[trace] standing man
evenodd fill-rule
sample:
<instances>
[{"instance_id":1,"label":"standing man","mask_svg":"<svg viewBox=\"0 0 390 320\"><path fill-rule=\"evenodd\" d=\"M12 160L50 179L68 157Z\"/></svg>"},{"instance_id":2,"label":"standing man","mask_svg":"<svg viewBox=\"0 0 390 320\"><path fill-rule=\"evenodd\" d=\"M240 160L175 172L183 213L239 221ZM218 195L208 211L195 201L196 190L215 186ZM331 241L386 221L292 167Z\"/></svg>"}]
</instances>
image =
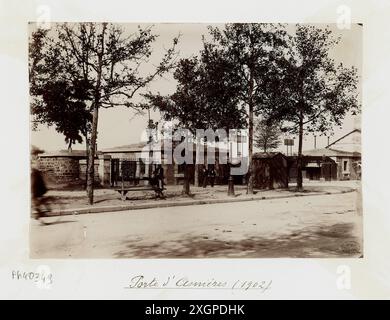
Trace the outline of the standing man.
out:
<instances>
[{"instance_id":1,"label":"standing man","mask_svg":"<svg viewBox=\"0 0 390 320\"><path fill-rule=\"evenodd\" d=\"M203 166L203 172L202 170L203 176L203 188L206 188L208 183L208 178L209 172L206 166Z\"/></svg>"},{"instance_id":2,"label":"standing man","mask_svg":"<svg viewBox=\"0 0 390 320\"><path fill-rule=\"evenodd\" d=\"M161 199L165 199L164 194L163 196L164 184L164 169L163 169L161 164L159 164L154 172L153 171L152 186L153 186L156 193L157 197Z\"/></svg>"},{"instance_id":3,"label":"standing man","mask_svg":"<svg viewBox=\"0 0 390 320\"><path fill-rule=\"evenodd\" d=\"M214 167L212 167L209 171L209 180L212 187L213 188L214 188L216 176L216 172Z\"/></svg>"},{"instance_id":4,"label":"standing man","mask_svg":"<svg viewBox=\"0 0 390 320\"><path fill-rule=\"evenodd\" d=\"M162 192L164 189L164 184L165 186L164 179L165 179L164 174L164 170L161 164L160 163L157 167L157 174L156 174L158 181L158 186Z\"/></svg>"}]
</instances>

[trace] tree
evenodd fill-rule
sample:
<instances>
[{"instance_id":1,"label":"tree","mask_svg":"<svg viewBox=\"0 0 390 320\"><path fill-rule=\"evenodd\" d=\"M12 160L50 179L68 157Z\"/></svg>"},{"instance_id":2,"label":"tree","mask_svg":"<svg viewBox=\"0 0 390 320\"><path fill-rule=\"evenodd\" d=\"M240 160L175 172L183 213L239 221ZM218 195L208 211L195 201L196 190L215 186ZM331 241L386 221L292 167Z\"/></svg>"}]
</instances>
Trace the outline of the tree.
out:
<instances>
[{"instance_id":1,"label":"tree","mask_svg":"<svg viewBox=\"0 0 390 320\"><path fill-rule=\"evenodd\" d=\"M200 93L200 87L201 75L199 66L199 62L196 57L191 59L181 59L178 63L177 67L174 73L174 78L178 83L175 94L163 96L158 93L154 94L150 93L144 96L148 99L147 108L152 107L160 111L165 121L177 120L176 128L187 129L191 130L194 135L197 128L202 128L208 120L207 114L199 112L199 107L203 106L202 97ZM184 164L184 177L183 194L190 195L190 186L188 170L188 166L186 162Z\"/></svg>"},{"instance_id":2,"label":"tree","mask_svg":"<svg viewBox=\"0 0 390 320\"><path fill-rule=\"evenodd\" d=\"M35 126L39 123L51 126L55 126L57 132L62 133L65 137L65 141L70 149L73 144L83 142L83 136L87 141L90 130L90 125L92 118L83 99L83 89L82 85L69 86L69 84L63 81L55 81L48 81L35 91L41 98L34 101L32 104L31 110L34 118Z\"/></svg>"},{"instance_id":3,"label":"tree","mask_svg":"<svg viewBox=\"0 0 390 320\"><path fill-rule=\"evenodd\" d=\"M35 84L35 75L38 73L42 73L45 66L41 64L44 58L44 53L43 51L47 38L46 38L49 31L46 29L39 29L32 33L29 42L29 67L30 87L32 91Z\"/></svg>"},{"instance_id":4,"label":"tree","mask_svg":"<svg viewBox=\"0 0 390 320\"><path fill-rule=\"evenodd\" d=\"M278 61L281 63L279 76L272 85L276 88L272 97L273 103L268 111L272 121L284 121L284 130L293 133L297 133L299 137L297 164L298 175L297 180L297 188L302 190L302 157L303 137L305 132L315 132L326 133L332 130L333 126L341 126L345 115L349 112L356 114L361 109L357 99L357 88L358 82L357 69L344 67L342 63L338 64L329 56L329 52L340 40L332 36L332 32L328 28L323 29L307 25L297 25L295 35L291 38L289 52L285 55L285 59Z\"/></svg>"},{"instance_id":5,"label":"tree","mask_svg":"<svg viewBox=\"0 0 390 320\"><path fill-rule=\"evenodd\" d=\"M281 28L273 25L259 24L227 24L223 30L210 27L209 31L212 38L206 45L209 49L217 54L223 59L230 62L229 65L234 66L230 73L237 82L239 89L236 93L236 97L239 103L236 106L242 114L246 115L249 140L249 151L248 194L253 194L253 166L252 162L253 150L254 116L262 113L264 105L269 104L268 92L270 79L277 74L277 60L282 57L286 46L286 32ZM226 85L221 80L220 86Z\"/></svg>"},{"instance_id":6,"label":"tree","mask_svg":"<svg viewBox=\"0 0 390 320\"><path fill-rule=\"evenodd\" d=\"M210 129L215 130L220 129L241 128L244 122L242 115L236 107L235 93L237 89L237 84L228 72L229 68L226 61L222 60L206 47L201 52L200 57L195 57L180 60L174 73L174 79L178 82L176 90L173 94L165 96L158 94L151 94L146 95L149 103L146 107L147 109L150 105L162 113L164 119L168 121L176 121L177 128L188 129L194 138L197 129L206 130ZM183 187L183 194L190 194L190 189L189 176L187 163L184 163L185 183ZM197 160L195 166L195 184L199 183L199 165ZM202 142L197 139L196 142L197 150L196 154L198 159L198 152ZM220 81L224 81L226 86L220 86Z\"/></svg>"},{"instance_id":7,"label":"tree","mask_svg":"<svg viewBox=\"0 0 390 320\"><path fill-rule=\"evenodd\" d=\"M32 34L29 46L29 66L31 102L31 111L33 118L33 130L37 129L39 123L55 127L57 131L65 136L65 141L70 149L75 142L82 143L83 137L87 138L91 118L84 102L86 89L80 81L67 82L62 80L56 79L54 74L45 63L46 56L45 47L45 43L47 40L48 30L39 29ZM42 79L42 75L46 75L46 79Z\"/></svg>"},{"instance_id":8,"label":"tree","mask_svg":"<svg viewBox=\"0 0 390 320\"><path fill-rule=\"evenodd\" d=\"M88 141L91 130L91 124L92 116L85 102L88 98L88 83L76 78L66 81L57 76L58 68L51 70L52 64L50 54L47 50L48 35L49 31L44 29L39 29L32 33L29 48L29 66L30 84L31 112L33 119L33 124L32 129L36 130L39 124L55 127L56 131L64 135L69 150L71 150L72 145L76 143L83 143L85 140L87 155L89 147ZM88 164L85 170L88 171Z\"/></svg>"},{"instance_id":9,"label":"tree","mask_svg":"<svg viewBox=\"0 0 390 320\"><path fill-rule=\"evenodd\" d=\"M281 142L280 140L281 132L279 125L270 122L265 119L262 119L257 122L255 129L255 139L254 137L256 147L260 148L264 152L268 152L278 148Z\"/></svg>"},{"instance_id":10,"label":"tree","mask_svg":"<svg viewBox=\"0 0 390 320\"><path fill-rule=\"evenodd\" d=\"M160 63L150 75L143 75L140 70L143 64L147 63L152 53L152 46L157 36L152 33L151 28L142 29L138 26L138 31L128 36L122 28L115 24L103 23L90 23L68 24L59 24L59 25L44 38L41 63L45 68L34 68L35 73L32 77L34 83L40 82L44 92L51 82L66 83L68 88L76 88L76 84L82 84L83 90L83 95L80 101L85 104L87 109L91 116L91 132L89 141L88 160L87 191L89 203L93 205L94 183L94 165L99 114L100 108L108 108L124 106L130 108L137 108L133 100L137 93L144 88L157 77L162 75L174 66L175 49L178 39L173 39L173 46L167 50ZM68 91L65 96L67 101L73 97Z\"/></svg>"}]
</instances>

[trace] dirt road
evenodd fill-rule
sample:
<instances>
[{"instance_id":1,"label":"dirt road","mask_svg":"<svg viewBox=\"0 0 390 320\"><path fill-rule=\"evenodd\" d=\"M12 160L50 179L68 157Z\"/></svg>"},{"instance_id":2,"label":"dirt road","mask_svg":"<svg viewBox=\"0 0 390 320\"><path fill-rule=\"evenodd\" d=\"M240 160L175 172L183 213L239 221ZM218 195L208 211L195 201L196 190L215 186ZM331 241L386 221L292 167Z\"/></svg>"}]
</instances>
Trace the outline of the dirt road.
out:
<instances>
[{"instance_id":1,"label":"dirt road","mask_svg":"<svg viewBox=\"0 0 390 320\"><path fill-rule=\"evenodd\" d=\"M32 258L257 258L350 257L358 257L362 255L362 215L360 211L360 198L358 192L344 194L316 196L237 203L141 210L122 212L47 218L48 226L42 226L32 223L31 230L31 249L30 254Z\"/></svg>"}]
</instances>

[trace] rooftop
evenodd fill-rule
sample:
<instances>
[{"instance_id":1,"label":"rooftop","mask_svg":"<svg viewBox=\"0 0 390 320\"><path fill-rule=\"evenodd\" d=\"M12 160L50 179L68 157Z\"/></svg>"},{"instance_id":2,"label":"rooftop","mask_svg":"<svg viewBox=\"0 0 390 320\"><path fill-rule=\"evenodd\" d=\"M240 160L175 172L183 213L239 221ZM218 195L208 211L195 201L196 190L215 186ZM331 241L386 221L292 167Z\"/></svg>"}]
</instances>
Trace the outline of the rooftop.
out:
<instances>
[{"instance_id":1,"label":"rooftop","mask_svg":"<svg viewBox=\"0 0 390 320\"><path fill-rule=\"evenodd\" d=\"M65 157L82 158L86 158L86 151L84 150L74 150L70 151L66 150L59 150L61 151L56 151L44 153L39 155L41 157ZM98 155L101 153L99 152L96 154Z\"/></svg>"},{"instance_id":2,"label":"rooftop","mask_svg":"<svg viewBox=\"0 0 390 320\"><path fill-rule=\"evenodd\" d=\"M128 145L119 146L106 149L101 150L103 151L101 152L106 153L127 152L139 152L148 144L145 142L139 142L141 143L137 143Z\"/></svg>"},{"instance_id":3,"label":"rooftop","mask_svg":"<svg viewBox=\"0 0 390 320\"><path fill-rule=\"evenodd\" d=\"M141 143L137 143L128 145L114 147L102 150L102 153L113 153L132 152L140 152L147 146L147 142L139 142ZM223 149L216 147L208 145L207 150L210 151L216 150L221 150ZM193 146L193 150L196 151L196 145L194 142ZM158 149L154 151L159 151ZM164 148L164 146L161 147Z\"/></svg>"},{"instance_id":4,"label":"rooftop","mask_svg":"<svg viewBox=\"0 0 390 320\"><path fill-rule=\"evenodd\" d=\"M321 149L315 149L304 151L303 152L304 155L311 156L319 156L338 157L361 157L361 153L359 152L352 152L327 148L323 148Z\"/></svg>"}]
</instances>

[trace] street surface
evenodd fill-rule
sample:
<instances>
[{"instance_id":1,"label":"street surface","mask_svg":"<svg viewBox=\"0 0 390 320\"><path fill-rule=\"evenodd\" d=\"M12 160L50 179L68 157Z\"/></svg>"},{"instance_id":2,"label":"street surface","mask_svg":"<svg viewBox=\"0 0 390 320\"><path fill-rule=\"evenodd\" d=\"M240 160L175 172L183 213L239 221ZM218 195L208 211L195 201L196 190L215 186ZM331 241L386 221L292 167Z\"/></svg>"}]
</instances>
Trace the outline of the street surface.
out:
<instances>
[{"instance_id":1,"label":"street surface","mask_svg":"<svg viewBox=\"0 0 390 320\"><path fill-rule=\"evenodd\" d=\"M32 220L31 227L31 258L276 258L289 257L293 258L314 257L360 257L362 253L362 218L359 192L351 193L244 202L195 206L136 210L121 212L45 218L48 225L42 226Z\"/></svg>"}]
</instances>

